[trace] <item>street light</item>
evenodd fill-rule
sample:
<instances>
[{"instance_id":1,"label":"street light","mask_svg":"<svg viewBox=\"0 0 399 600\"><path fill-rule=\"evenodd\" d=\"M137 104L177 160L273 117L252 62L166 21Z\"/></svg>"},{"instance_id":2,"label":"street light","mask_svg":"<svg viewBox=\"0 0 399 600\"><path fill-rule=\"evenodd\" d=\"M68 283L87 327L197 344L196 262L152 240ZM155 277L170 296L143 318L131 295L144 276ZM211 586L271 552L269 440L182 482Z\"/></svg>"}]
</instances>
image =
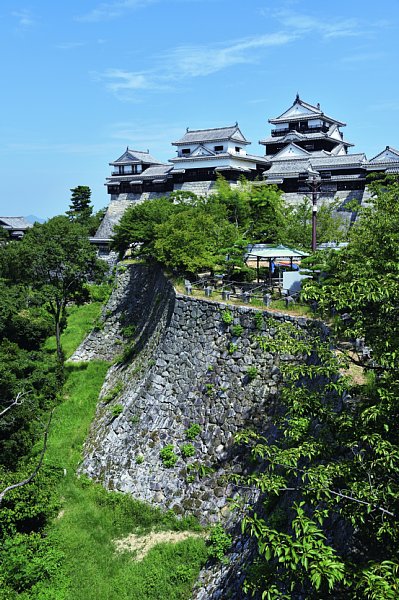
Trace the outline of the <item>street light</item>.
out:
<instances>
[{"instance_id":1,"label":"street light","mask_svg":"<svg viewBox=\"0 0 399 600\"><path fill-rule=\"evenodd\" d=\"M319 172L309 168L306 172L300 173L299 180L303 181L308 186L312 193L312 241L311 246L312 252L316 252L316 234L317 212L317 197L320 192L320 187L322 179Z\"/></svg>"}]
</instances>

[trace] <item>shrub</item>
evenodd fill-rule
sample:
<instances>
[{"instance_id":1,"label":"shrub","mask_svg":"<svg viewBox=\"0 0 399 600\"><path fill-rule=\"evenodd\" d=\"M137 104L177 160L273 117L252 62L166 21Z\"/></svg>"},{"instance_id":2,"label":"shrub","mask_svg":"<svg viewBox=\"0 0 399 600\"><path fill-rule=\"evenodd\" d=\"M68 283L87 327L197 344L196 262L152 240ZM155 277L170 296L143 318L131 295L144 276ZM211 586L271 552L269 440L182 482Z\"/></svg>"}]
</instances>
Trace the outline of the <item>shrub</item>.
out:
<instances>
[{"instance_id":1,"label":"shrub","mask_svg":"<svg viewBox=\"0 0 399 600\"><path fill-rule=\"evenodd\" d=\"M110 412L112 417L114 418L120 415L123 411L123 405L119 404L115 404L115 405L109 408L109 412Z\"/></svg>"},{"instance_id":2,"label":"shrub","mask_svg":"<svg viewBox=\"0 0 399 600\"><path fill-rule=\"evenodd\" d=\"M143 463L144 462L144 458L143 455L139 454L138 456L137 454L135 461L137 465L139 465Z\"/></svg>"},{"instance_id":3,"label":"shrub","mask_svg":"<svg viewBox=\"0 0 399 600\"><path fill-rule=\"evenodd\" d=\"M201 428L199 424L194 423L186 430L185 434L187 439L192 441L193 440L200 434L201 430Z\"/></svg>"},{"instance_id":4,"label":"shrub","mask_svg":"<svg viewBox=\"0 0 399 600\"><path fill-rule=\"evenodd\" d=\"M102 398L102 402L106 404L110 402L114 399L122 392L123 388L123 383L120 381Z\"/></svg>"},{"instance_id":5,"label":"shrub","mask_svg":"<svg viewBox=\"0 0 399 600\"><path fill-rule=\"evenodd\" d=\"M251 282L256 279L257 273L256 269L249 267L241 267L239 271L234 271L233 277L235 282Z\"/></svg>"},{"instance_id":6,"label":"shrub","mask_svg":"<svg viewBox=\"0 0 399 600\"><path fill-rule=\"evenodd\" d=\"M254 366L249 366L247 370L247 376L249 380L250 381L251 381L257 377L259 373L257 368Z\"/></svg>"},{"instance_id":7,"label":"shrub","mask_svg":"<svg viewBox=\"0 0 399 600\"><path fill-rule=\"evenodd\" d=\"M243 328L241 325L237 324L238 325L233 325L231 329L232 334L236 337L240 337L241 336L243 332Z\"/></svg>"},{"instance_id":8,"label":"shrub","mask_svg":"<svg viewBox=\"0 0 399 600\"><path fill-rule=\"evenodd\" d=\"M236 351L238 347L236 343L230 342L228 348L228 353L231 355Z\"/></svg>"},{"instance_id":9,"label":"shrub","mask_svg":"<svg viewBox=\"0 0 399 600\"><path fill-rule=\"evenodd\" d=\"M209 556L216 559L225 562L225 555L227 551L231 546L232 542L232 537L226 533L221 524L219 523L212 527L208 542L208 548Z\"/></svg>"},{"instance_id":10,"label":"shrub","mask_svg":"<svg viewBox=\"0 0 399 600\"><path fill-rule=\"evenodd\" d=\"M254 318L255 326L257 330L261 330L263 326L264 322L263 314L260 312L256 312L256 315L255 313Z\"/></svg>"},{"instance_id":11,"label":"shrub","mask_svg":"<svg viewBox=\"0 0 399 600\"><path fill-rule=\"evenodd\" d=\"M172 444L170 444L161 449L160 453L160 457L165 467L170 468L174 467L178 459L178 457L174 451L174 448Z\"/></svg>"},{"instance_id":12,"label":"shrub","mask_svg":"<svg viewBox=\"0 0 399 600\"><path fill-rule=\"evenodd\" d=\"M131 338L135 336L136 330L136 325L132 324L131 324L123 327L122 328L122 333L125 338Z\"/></svg>"},{"instance_id":13,"label":"shrub","mask_svg":"<svg viewBox=\"0 0 399 600\"><path fill-rule=\"evenodd\" d=\"M186 444L184 444L181 448L181 453L184 458L188 458L194 456L196 452L195 447L190 443Z\"/></svg>"},{"instance_id":14,"label":"shrub","mask_svg":"<svg viewBox=\"0 0 399 600\"><path fill-rule=\"evenodd\" d=\"M229 323L230 325L233 321L233 316L231 312L227 309L224 309L221 314L222 322L228 325Z\"/></svg>"}]
</instances>

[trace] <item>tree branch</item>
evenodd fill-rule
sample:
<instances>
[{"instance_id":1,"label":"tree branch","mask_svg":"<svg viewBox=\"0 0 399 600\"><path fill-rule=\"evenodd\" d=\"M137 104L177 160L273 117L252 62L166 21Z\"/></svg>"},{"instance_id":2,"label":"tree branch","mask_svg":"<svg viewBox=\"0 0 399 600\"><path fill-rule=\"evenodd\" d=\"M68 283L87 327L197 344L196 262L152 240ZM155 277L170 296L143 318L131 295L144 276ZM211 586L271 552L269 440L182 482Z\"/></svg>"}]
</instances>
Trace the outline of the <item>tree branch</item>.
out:
<instances>
[{"instance_id":1,"label":"tree branch","mask_svg":"<svg viewBox=\"0 0 399 600\"><path fill-rule=\"evenodd\" d=\"M42 450L40 454L39 460L34 470L28 478L12 485L8 486L0 492L0 506L4 498L5 494L12 490L30 483L37 475L42 465L44 457L47 447L48 434L54 410L52 409L45 429L44 436L43 446Z\"/></svg>"},{"instance_id":2,"label":"tree branch","mask_svg":"<svg viewBox=\"0 0 399 600\"><path fill-rule=\"evenodd\" d=\"M9 410L15 406L18 406L24 403L23 397L27 395L29 393L27 392L19 392L16 397L11 403L11 404L0 412L0 418L4 416Z\"/></svg>"}]
</instances>

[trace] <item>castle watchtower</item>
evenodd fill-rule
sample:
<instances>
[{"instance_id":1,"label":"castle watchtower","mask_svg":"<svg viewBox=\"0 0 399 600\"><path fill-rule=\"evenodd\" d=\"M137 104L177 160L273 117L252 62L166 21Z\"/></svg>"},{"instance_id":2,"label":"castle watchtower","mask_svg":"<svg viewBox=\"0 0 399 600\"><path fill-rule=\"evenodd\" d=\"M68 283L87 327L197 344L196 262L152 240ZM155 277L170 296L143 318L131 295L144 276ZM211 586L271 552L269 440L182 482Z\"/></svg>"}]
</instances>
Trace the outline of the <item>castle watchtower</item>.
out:
<instances>
[{"instance_id":1,"label":"castle watchtower","mask_svg":"<svg viewBox=\"0 0 399 600\"><path fill-rule=\"evenodd\" d=\"M341 130L346 124L326 115L321 109L319 103L315 106L305 102L297 95L292 106L279 116L268 121L275 126L270 137L259 142L266 147L266 156L273 156L291 143L310 152L320 151L324 150L335 155L342 155L347 154L347 148L354 145L344 140Z\"/></svg>"}]
</instances>

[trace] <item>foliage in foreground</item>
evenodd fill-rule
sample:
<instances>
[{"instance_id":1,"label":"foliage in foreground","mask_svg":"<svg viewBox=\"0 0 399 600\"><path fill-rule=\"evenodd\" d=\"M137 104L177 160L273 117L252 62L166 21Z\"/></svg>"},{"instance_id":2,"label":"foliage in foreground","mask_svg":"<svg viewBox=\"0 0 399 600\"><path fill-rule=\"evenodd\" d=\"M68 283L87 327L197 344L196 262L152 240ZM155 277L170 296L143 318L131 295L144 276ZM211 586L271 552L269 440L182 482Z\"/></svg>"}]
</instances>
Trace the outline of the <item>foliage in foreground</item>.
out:
<instances>
[{"instance_id":1,"label":"foliage in foreground","mask_svg":"<svg viewBox=\"0 0 399 600\"><path fill-rule=\"evenodd\" d=\"M259 488L264 495L264 507L244 516L243 529L255 537L258 543L259 557L247 582L247 591L255 593L260 590L264 598L273 599L304 597L309 598L393 599L399 596L398 518L399 514L399 436L397 427L399 387L399 322L398 317L399 291L399 201L399 185L394 181L387 188L375 183L374 206L363 209L345 251L317 256L314 263L322 264L321 275L305 285L304 295L332 320L340 349L337 353L331 346L332 339L322 342L319 333L306 335L289 325L279 328L274 338L257 338L262 348L281 355L280 369L283 377L282 400L284 411L276 422L277 429L268 436L246 431L238 436L239 441L248 447L255 462L254 472L246 482ZM342 342L361 338L371 350L371 358L357 356L354 351L345 356ZM364 367L364 383L356 383L344 376L346 366L354 361ZM288 355L296 359L289 362L283 359Z\"/></svg>"},{"instance_id":2,"label":"foliage in foreground","mask_svg":"<svg viewBox=\"0 0 399 600\"><path fill-rule=\"evenodd\" d=\"M154 509L124 494L106 491L103 487L75 474L81 458L81 449L94 414L99 391L108 367L106 363L93 361L87 364L67 365L62 403L56 409L51 427L45 462L36 479L30 484L7 494L0 511L0 586L2 599L49 600L107 600L117 594L118 598L181 599L189 597L191 588L200 568L207 558L207 551L203 538L192 537L176 545L161 545L151 551L143 562L134 562L130 553L116 554L113 541L134 532L142 535L153 530L198 530L198 525L191 519L177 520L174 514ZM63 347L68 349L77 344L98 313L98 306L85 305L74 309L63 337ZM32 458L19 466L18 472L0 472L0 478L5 485L25 476L31 472L41 445L40 441L35 447Z\"/></svg>"},{"instance_id":3,"label":"foliage in foreground","mask_svg":"<svg viewBox=\"0 0 399 600\"><path fill-rule=\"evenodd\" d=\"M286 243L301 247L310 247L311 235L311 208L308 200L298 207L285 206L280 191L274 186L242 180L240 187L232 188L224 179L220 177L214 194L206 198L198 197L191 193L177 192L167 197L146 201L128 208L114 231L113 245L122 257L129 248L133 256L139 256L151 262L156 261L175 272L193 274L206 270L220 269L231 275L244 267L243 258L248 243ZM334 213L336 206L321 205L318 219L318 242L342 239L345 235L342 219Z\"/></svg>"}]
</instances>

